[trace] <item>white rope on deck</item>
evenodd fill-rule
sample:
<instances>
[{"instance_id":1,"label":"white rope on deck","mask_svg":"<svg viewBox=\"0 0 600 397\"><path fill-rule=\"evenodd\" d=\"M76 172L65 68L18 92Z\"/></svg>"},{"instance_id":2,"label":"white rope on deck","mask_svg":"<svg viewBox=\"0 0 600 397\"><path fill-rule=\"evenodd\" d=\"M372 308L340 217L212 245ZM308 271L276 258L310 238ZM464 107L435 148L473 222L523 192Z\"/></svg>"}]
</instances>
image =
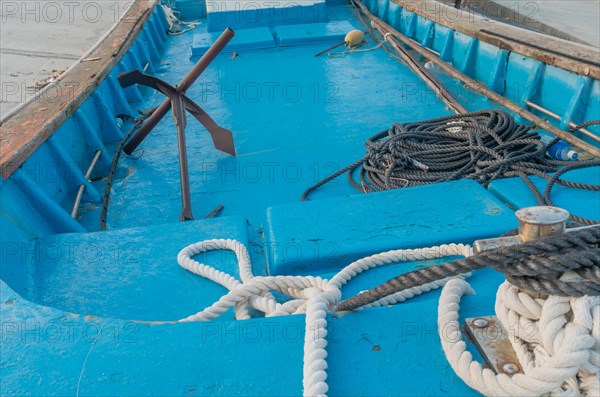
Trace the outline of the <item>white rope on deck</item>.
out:
<instances>
[{"instance_id":1,"label":"white rope on deck","mask_svg":"<svg viewBox=\"0 0 600 397\"><path fill-rule=\"evenodd\" d=\"M207 308L179 321L211 321L233 307L236 319L250 319L249 307L261 312L267 317L306 313L304 349L303 380L303 396L324 396L328 393L327 376L327 323L326 316L328 311L334 311L341 298L341 288L356 275L373 268L387 264L439 258L450 256L472 256L472 249L469 245L452 244L420 249L394 250L370 256L356 261L347 266L329 280L310 276L253 276L250 258L246 247L236 240L214 239L193 244L183 249L178 256L178 262L184 269L215 282L227 288L229 292ZM195 255L214 250L230 250L236 254L241 282L231 275L192 259ZM400 293L373 303L369 306L378 306L400 302L409 298L442 286L449 280L445 279L406 290ZM269 291L276 291L286 295L290 300L280 304Z\"/></svg>"},{"instance_id":2,"label":"white rope on deck","mask_svg":"<svg viewBox=\"0 0 600 397\"><path fill-rule=\"evenodd\" d=\"M179 35L185 33L194 29L202 23L199 21L184 21L179 19L176 15L176 11L174 11L170 4L162 4L162 7L165 13L166 19L169 27L168 35Z\"/></svg>"},{"instance_id":3,"label":"white rope on deck","mask_svg":"<svg viewBox=\"0 0 600 397\"><path fill-rule=\"evenodd\" d=\"M496 314L503 326L512 333L510 339L523 371L512 376L497 374L478 363L467 350L459 326L459 312L461 297L474 292L465 280L455 279L449 281L442 290L438 310L438 325L443 349L452 367L459 377L473 389L490 396L600 396L600 296L586 296L575 298L553 296L545 297L535 297L505 281L499 288L496 301Z\"/></svg>"}]
</instances>

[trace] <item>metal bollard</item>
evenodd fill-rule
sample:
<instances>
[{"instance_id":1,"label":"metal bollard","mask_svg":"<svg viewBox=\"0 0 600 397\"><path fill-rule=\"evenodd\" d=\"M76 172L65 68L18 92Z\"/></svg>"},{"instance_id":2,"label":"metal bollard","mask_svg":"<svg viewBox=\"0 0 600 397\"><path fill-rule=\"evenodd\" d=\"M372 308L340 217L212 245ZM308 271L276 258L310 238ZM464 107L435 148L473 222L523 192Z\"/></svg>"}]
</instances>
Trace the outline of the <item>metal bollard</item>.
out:
<instances>
[{"instance_id":1,"label":"metal bollard","mask_svg":"<svg viewBox=\"0 0 600 397\"><path fill-rule=\"evenodd\" d=\"M519 222L518 235L514 236L492 238L479 240L475 241L473 248L475 255L488 250L513 246L513 245L546 237L561 235L566 232L566 222L570 216L569 212L561 208L548 206L536 206L519 209L515 214Z\"/></svg>"},{"instance_id":2,"label":"metal bollard","mask_svg":"<svg viewBox=\"0 0 600 397\"><path fill-rule=\"evenodd\" d=\"M549 206L535 206L525 208L518 210L515 214L519 221L518 234L521 241L525 242L547 237L562 235L566 229L566 222L570 216L569 212L561 208Z\"/></svg>"}]
</instances>

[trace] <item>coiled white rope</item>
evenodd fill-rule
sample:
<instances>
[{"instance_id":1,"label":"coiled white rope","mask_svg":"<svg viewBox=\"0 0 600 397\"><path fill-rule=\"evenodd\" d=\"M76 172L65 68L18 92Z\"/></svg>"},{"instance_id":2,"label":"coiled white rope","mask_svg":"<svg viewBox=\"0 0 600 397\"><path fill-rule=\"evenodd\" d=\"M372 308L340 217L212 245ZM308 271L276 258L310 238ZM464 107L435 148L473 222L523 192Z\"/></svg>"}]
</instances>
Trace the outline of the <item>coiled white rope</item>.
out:
<instances>
[{"instance_id":1,"label":"coiled white rope","mask_svg":"<svg viewBox=\"0 0 600 397\"><path fill-rule=\"evenodd\" d=\"M551 296L542 298L533 296L507 282L503 283L498 290L495 309L498 318L504 327L514 332L510 339L523 371L512 376L497 374L478 363L467 350L458 324L461 296L475 293L466 281L453 278L443 288L438 307L438 325L443 349L450 364L459 377L472 388L486 395L495 396L600 396L600 296L586 296L574 298Z\"/></svg>"},{"instance_id":2,"label":"coiled white rope","mask_svg":"<svg viewBox=\"0 0 600 397\"><path fill-rule=\"evenodd\" d=\"M469 256L473 253L470 245L452 244L420 249L394 250L370 256L356 261L347 266L329 280L310 276L254 276L249 255L245 246L236 240L214 239L190 245L180 252L177 259L181 267L193 273L213 281L227 288L229 292L207 308L179 321L211 321L233 307L236 319L250 319L249 307L262 312L266 317L306 313L306 324L304 345L303 388L305 396L324 396L328 393L326 350L327 323L326 316L328 311L334 311L341 298L341 287L355 276L367 270L386 264L440 258L450 256ZM241 282L231 275L192 259L195 255L214 250L230 250L236 254ZM369 305L373 306L395 303L442 286L448 280L440 280L407 290ZM287 302L279 303L269 291L277 291L289 297Z\"/></svg>"}]
</instances>

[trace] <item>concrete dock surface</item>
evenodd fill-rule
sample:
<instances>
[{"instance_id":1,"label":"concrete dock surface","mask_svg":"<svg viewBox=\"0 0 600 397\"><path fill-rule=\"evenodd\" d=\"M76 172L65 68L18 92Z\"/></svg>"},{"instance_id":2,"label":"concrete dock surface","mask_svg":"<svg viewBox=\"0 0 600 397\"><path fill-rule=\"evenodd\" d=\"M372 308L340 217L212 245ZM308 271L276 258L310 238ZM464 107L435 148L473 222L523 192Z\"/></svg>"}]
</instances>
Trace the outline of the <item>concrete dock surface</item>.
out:
<instances>
[{"instance_id":1,"label":"concrete dock surface","mask_svg":"<svg viewBox=\"0 0 600 397\"><path fill-rule=\"evenodd\" d=\"M535 12L532 18L560 30L577 37L588 44L600 49L600 0L544 0L535 2L535 7L531 10ZM515 3L532 3L526 1L520 0Z\"/></svg>"},{"instance_id":2,"label":"concrete dock surface","mask_svg":"<svg viewBox=\"0 0 600 397\"><path fill-rule=\"evenodd\" d=\"M459 0L461 9L471 10L492 20L498 20L558 37L600 48L600 0ZM456 5L456 0L440 0L450 5Z\"/></svg>"},{"instance_id":3,"label":"concrete dock surface","mask_svg":"<svg viewBox=\"0 0 600 397\"><path fill-rule=\"evenodd\" d=\"M33 96L37 89L36 83L58 74L74 63L106 33L123 15L131 3L130 0L35 1L29 0L22 1L0 0L0 115L4 114Z\"/></svg>"}]
</instances>

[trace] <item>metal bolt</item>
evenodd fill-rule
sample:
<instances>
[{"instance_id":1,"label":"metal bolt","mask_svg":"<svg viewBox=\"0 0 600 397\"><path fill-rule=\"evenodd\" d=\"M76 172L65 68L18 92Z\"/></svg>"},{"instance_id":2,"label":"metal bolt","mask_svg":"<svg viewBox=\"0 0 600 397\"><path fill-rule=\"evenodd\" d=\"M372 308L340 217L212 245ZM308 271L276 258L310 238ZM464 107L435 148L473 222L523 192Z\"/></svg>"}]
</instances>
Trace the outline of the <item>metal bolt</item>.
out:
<instances>
[{"instance_id":1,"label":"metal bolt","mask_svg":"<svg viewBox=\"0 0 600 397\"><path fill-rule=\"evenodd\" d=\"M504 372L509 375L512 375L518 372L519 372L519 367L516 365L512 363L507 363L502 366L503 373Z\"/></svg>"},{"instance_id":2,"label":"metal bolt","mask_svg":"<svg viewBox=\"0 0 600 397\"><path fill-rule=\"evenodd\" d=\"M479 318L473 321L473 325L478 328L484 328L488 326L489 324L490 323L486 320L482 318Z\"/></svg>"}]
</instances>

